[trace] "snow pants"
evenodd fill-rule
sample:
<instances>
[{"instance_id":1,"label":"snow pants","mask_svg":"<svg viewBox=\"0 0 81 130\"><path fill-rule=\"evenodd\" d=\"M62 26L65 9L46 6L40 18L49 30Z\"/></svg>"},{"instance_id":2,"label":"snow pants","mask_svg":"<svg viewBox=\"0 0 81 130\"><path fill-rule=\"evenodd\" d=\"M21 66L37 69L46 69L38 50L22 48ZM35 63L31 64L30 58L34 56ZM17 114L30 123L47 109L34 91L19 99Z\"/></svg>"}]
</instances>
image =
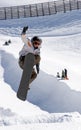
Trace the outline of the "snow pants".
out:
<instances>
[{"instance_id":1,"label":"snow pants","mask_svg":"<svg viewBox=\"0 0 81 130\"><path fill-rule=\"evenodd\" d=\"M36 79L37 75L37 74L34 68L33 68L30 80L29 84L30 83L34 80ZM20 56L19 61L19 65L22 70L24 65L25 56ZM39 55L35 55L35 58L34 65L39 64L41 59Z\"/></svg>"}]
</instances>

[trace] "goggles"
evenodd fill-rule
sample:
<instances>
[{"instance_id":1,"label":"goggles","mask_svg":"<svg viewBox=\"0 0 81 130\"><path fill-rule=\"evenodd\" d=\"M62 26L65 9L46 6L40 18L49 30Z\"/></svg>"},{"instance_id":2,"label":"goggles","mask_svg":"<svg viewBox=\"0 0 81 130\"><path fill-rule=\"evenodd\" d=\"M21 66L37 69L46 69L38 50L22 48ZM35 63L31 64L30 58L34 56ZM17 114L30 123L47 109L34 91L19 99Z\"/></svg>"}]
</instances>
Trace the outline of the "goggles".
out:
<instances>
[{"instance_id":1,"label":"goggles","mask_svg":"<svg viewBox=\"0 0 81 130\"><path fill-rule=\"evenodd\" d=\"M41 43L37 41L34 41L33 44L36 45L41 45Z\"/></svg>"}]
</instances>

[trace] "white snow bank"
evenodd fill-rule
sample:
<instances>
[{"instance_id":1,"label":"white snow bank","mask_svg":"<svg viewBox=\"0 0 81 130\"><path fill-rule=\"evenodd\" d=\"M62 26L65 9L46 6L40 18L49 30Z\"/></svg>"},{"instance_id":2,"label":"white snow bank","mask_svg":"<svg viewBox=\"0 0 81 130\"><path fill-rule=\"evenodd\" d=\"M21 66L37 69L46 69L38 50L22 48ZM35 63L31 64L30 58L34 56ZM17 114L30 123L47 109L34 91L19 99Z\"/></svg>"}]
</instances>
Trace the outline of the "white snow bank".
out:
<instances>
[{"instance_id":1,"label":"white snow bank","mask_svg":"<svg viewBox=\"0 0 81 130\"><path fill-rule=\"evenodd\" d=\"M31 130L39 130L37 129L42 130L62 130L60 129L64 130L62 129L69 130L78 130L76 129L80 130L81 128L81 127L80 123L68 123L64 122L66 123L44 123L40 124L42 123L38 124L40 123L36 124L35 123L31 125L32 124L22 125L8 126L4 127L6 126L1 127L1 130L17 130L15 129L20 130L28 130L26 129Z\"/></svg>"},{"instance_id":2,"label":"white snow bank","mask_svg":"<svg viewBox=\"0 0 81 130\"><path fill-rule=\"evenodd\" d=\"M69 45L68 42L67 42L66 47L62 37L59 42L59 39L57 38L46 38L48 37L43 38L43 44L41 52L42 61L41 62L41 69L40 73L37 78L30 86L31 88L28 94L28 101L38 106L42 109L49 112L53 113L54 112L73 112L77 111L81 113L81 100L80 102L81 96L81 92L77 91L76 91L78 87L80 90L80 86L76 77L76 80L73 79L77 76L75 75L78 74L79 79L81 75L79 72L78 67L80 68L81 63L78 64L77 60L80 61L80 55L79 51L76 51L75 53L75 46L72 52L71 46L73 43L74 36L71 37L69 37L69 41L70 39L72 40ZM21 48L22 44L22 42L17 37L12 38L11 36L12 45L11 43L9 46L3 46L3 43L1 47L1 67L2 67L4 71L3 76L4 80L11 88L11 89L15 91L15 93L17 92L21 76L22 72L18 65L18 53ZM61 71L64 67L68 68L69 72L69 80L65 81L58 80L56 77L56 73L57 71ZM78 66L77 67L76 72L75 69L74 65ZM74 62L73 55L75 56L75 60ZM79 34L77 37L81 38ZM75 86L75 82L77 85L79 86ZM68 41L67 37L66 38L66 42L67 40ZM51 46L50 47L50 43L49 42L51 42ZM73 44L76 46L77 46L77 44ZM68 50L65 52L66 48ZM16 38L16 42L14 42L15 40ZM48 41L48 42L44 43L46 42L44 41ZM73 77L71 80L71 76ZM71 63L75 62L74 63L74 64ZM54 42L55 44L52 43ZM14 47L14 52L13 50ZM58 45L57 43L58 41ZM58 48L59 46L59 50Z\"/></svg>"},{"instance_id":3,"label":"white snow bank","mask_svg":"<svg viewBox=\"0 0 81 130\"><path fill-rule=\"evenodd\" d=\"M12 0L7 1L3 0L4 1L0 1L0 7L7 7L12 6L16 6L20 5L18 6L23 5L34 4L38 3L49 2L54 0L28 0L30 1L26 0L22 0L24 1L19 0L15 1L17 0L10 1Z\"/></svg>"}]
</instances>

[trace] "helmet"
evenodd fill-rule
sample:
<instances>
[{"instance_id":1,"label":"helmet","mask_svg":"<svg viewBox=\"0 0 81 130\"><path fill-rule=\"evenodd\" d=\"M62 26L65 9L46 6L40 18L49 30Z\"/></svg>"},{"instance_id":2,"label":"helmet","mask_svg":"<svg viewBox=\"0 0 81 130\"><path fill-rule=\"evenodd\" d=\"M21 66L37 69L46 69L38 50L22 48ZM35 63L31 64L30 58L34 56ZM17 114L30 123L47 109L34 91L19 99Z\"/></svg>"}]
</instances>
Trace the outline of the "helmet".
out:
<instances>
[{"instance_id":1,"label":"helmet","mask_svg":"<svg viewBox=\"0 0 81 130\"><path fill-rule=\"evenodd\" d=\"M34 36L31 40L32 44L34 41L37 41L41 43L42 43L42 39L37 36Z\"/></svg>"}]
</instances>

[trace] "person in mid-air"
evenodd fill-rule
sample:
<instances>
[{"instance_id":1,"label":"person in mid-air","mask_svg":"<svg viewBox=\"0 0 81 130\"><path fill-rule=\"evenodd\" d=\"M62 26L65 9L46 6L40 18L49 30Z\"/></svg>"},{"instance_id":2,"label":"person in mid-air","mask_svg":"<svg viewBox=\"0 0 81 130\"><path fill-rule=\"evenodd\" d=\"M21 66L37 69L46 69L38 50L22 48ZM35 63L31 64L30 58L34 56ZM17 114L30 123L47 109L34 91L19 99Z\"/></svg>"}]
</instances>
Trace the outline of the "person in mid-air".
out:
<instances>
[{"instance_id":1,"label":"person in mid-air","mask_svg":"<svg viewBox=\"0 0 81 130\"><path fill-rule=\"evenodd\" d=\"M28 30L28 26L26 27L24 27L21 34L22 41L24 42L24 45L22 49L19 53L19 64L22 69L23 69L24 64L25 56L30 53L33 53L35 57L34 65L36 65L36 70L33 66L32 75L31 73L30 83L38 76L36 75L40 73L39 72L40 68L39 67L41 58L40 57L40 50L42 41L41 38L37 37L39 36L33 36L35 37L31 38L31 41L28 37L27 39L26 32Z\"/></svg>"}]
</instances>

